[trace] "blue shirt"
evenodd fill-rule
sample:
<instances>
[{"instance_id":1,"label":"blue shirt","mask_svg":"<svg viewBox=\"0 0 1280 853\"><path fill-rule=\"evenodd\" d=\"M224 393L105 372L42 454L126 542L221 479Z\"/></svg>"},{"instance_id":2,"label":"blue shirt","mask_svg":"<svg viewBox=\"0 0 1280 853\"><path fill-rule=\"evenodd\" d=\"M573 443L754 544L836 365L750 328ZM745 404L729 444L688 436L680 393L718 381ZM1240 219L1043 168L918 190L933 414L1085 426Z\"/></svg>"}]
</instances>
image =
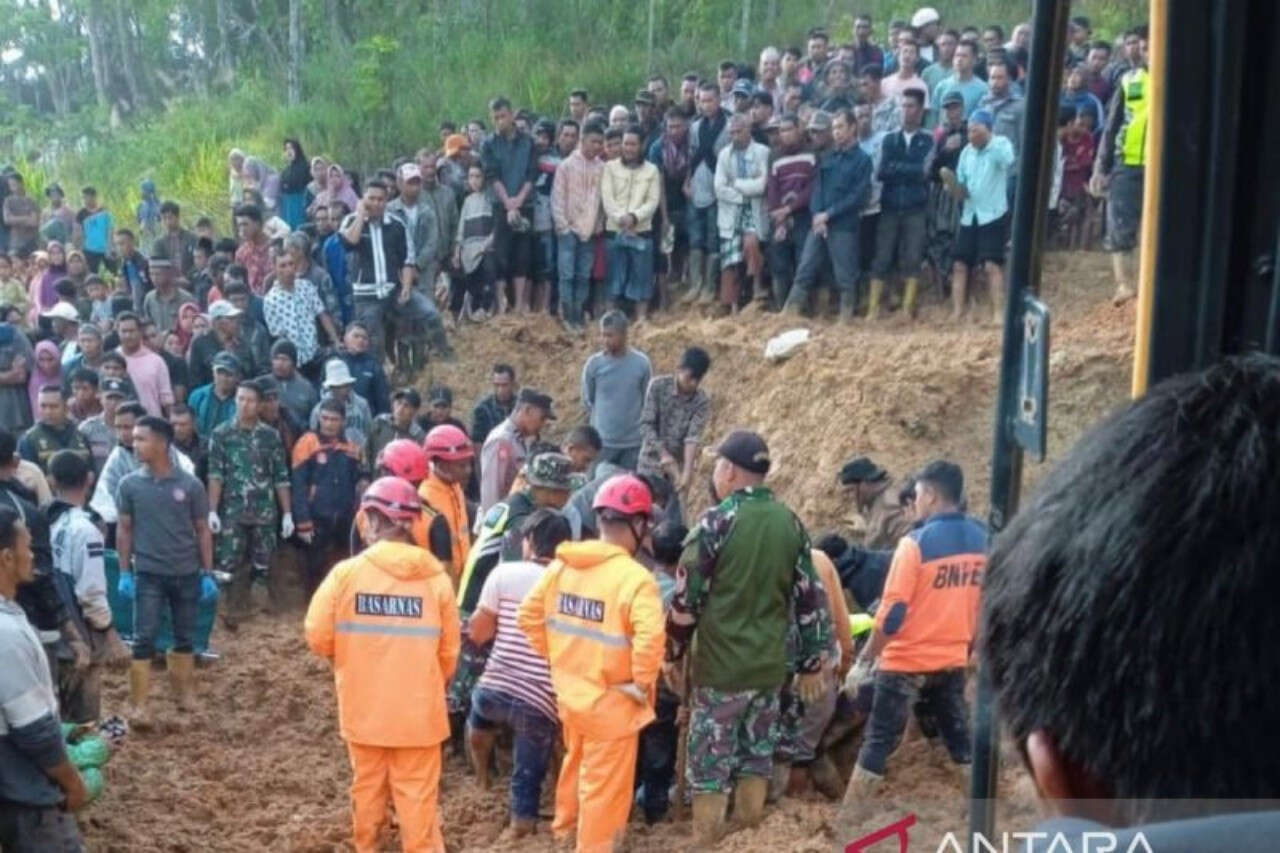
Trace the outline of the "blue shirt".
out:
<instances>
[{"instance_id":1,"label":"blue shirt","mask_svg":"<svg viewBox=\"0 0 1280 853\"><path fill-rule=\"evenodd\" d=\"M979 102L989 89L986 82L975 76L971 77L968 81L962 82L953 74L940 82L934 90L930 103L937 106L938 111L942 111L942 99L951 91L958 91L963 97L965 117L969 117L977 108Z\"/></svg>"},{"instance_id":2,"label":"blue shirt","mask_svg":"<svg viewBox=\"0 0 1280 853\"><path fill-rule=\"evenodd\" d=\"M83 238L83 248L87 251L105 255L110 249L110 234L113 227L113 220L111 215L107 210L101 208L85 217L82 222Z\"/></svg>"},{"instance_id":3,"label":"blue shirt","mask_svg":"<svg viewBox=\"0 0 1280 853\"><path fill-rule=\"evenodd\" d=\"M195 425L198 434L205 437L210 436L215 428L221 424L234 419L236 410L234 392L230 397L220 398L215 394L212 384L205 384L193 390L188 399L188 405L194 415Z\"/></svg>"},{"instance_id":4,"label":"blue shirt","mask_svg":"<svg viewBox=\"0 0 1280 853\"><path fill-rule=\"evenodd\" d=\"M980 150L969 144L962 150L956 170L957 182L969 192L964 201L961 219L961 225L985 225L1003 216L1008 211L1007 192L1007 180L1015 158L1011 143L1006 137L992 135L987 145Z\"/></svg>"}]
</instances>

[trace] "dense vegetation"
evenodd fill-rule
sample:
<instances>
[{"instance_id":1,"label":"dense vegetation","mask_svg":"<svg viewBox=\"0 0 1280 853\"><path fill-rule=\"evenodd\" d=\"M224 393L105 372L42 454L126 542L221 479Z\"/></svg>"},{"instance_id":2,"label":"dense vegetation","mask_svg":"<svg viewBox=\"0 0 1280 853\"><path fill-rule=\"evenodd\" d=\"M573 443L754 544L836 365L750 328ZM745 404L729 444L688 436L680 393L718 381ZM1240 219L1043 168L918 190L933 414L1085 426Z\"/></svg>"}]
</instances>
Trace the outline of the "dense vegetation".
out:
<instances>
[{"instance_id":1,"label":"dense vegetation","mask_svg":"<svg viewBox=\"0 0 1280 853\"><path fill-rule=\"evenodd\" d=\"M481 115L486 98L499 91L538 111L558 112L568 88L586 86L597 104L629 99L651 69L675 78L688 70L710 72L720 58L752 60L764 44L802 45L806 28L826 21L836 42L849 39L854 11L871 11L881 40L889 18L909 15L914 2L871 0L849 4L826 0L185 0L0 0L0 14L6 21L0 39L0 160L18 163L37 192L54 173L69 190L92 180L119 214L134 207L142 178L155 179L162 197L183 199L191 213L225 213L225 152L233 144L278 164L284 136L300 137L309 154L325 154L361 171L435 140L438 120ZM948 25L997 22L1008 28L1028 15L1028 0L959 0L937 3ZM1093 21L1096 36L1111 37L1146 14L1146 0L1085 0L1075 5Z\"/></svg>"}]
</instances>

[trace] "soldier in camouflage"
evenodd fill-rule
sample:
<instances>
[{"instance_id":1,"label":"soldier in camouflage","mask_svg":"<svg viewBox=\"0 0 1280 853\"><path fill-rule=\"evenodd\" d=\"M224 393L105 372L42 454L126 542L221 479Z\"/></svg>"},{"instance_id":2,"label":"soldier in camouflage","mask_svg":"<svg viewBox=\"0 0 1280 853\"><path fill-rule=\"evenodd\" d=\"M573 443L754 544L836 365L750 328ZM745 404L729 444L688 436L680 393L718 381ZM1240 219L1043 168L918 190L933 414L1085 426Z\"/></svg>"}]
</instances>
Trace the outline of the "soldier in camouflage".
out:
<instances>
[{"instance_id":1,"label":"soldier in camouflage","mask_svg":"<svg viewBox=\"0 0 1280 853\"><path fill-rule=\"evenodd\" d=\"M771 464L767 446L759 434L735 430L720 445L712 480L718 505L708 510L689 534L677 568L676 588L667 620L667 678L673 685L681 682L676 665L693 643L687 775L693 797L694 829L700 843L711 844L722 834L729 790L735 791L735 815L748 826L761 820L776 745L780 691L790 671L794 672L793 690L800 701L810 701L823 691L833 629L823 588L811 561L808 537L799 519L762 484ZM794 652L788 649L788 633L794 636Z\"/></svg>"},{"instance_id":2,"label":"soldier in camouflage","mask_svg":"<svg viewBox=\"0 0 1280 853\"><path fill-rule=\"evenodd\" d=\"M277 522L285 539L294 534L291 506L290 474L279 432L259 421L258 412L262 397L260 387L252 381L244 381L237 389L235 419L217 427L210 437L208 459L209 500L210 505L209 526L216 536L215 563L217 570L231 574L232 578L227 610L223 614L224 626L233 631L247 615L251 588L255 572L265 576L271 555L277 544Z\"/></svg>"},{"instance_id":3,"label":"soldier in camouflage","mask_svg":"<svg viewBox=\"0 0 1280 853\"><path fill-rule=\"evenodd\" d=\"M850 491L864 526L863 547L870 549L893 549L901 538L909 532L912 526L912 518L904 509L898 498L899 490L893 487L893 480L886 470L877 465L868 457L860 456L843 465L838 477L840 484Z\"/></svg>"}]
</instances>

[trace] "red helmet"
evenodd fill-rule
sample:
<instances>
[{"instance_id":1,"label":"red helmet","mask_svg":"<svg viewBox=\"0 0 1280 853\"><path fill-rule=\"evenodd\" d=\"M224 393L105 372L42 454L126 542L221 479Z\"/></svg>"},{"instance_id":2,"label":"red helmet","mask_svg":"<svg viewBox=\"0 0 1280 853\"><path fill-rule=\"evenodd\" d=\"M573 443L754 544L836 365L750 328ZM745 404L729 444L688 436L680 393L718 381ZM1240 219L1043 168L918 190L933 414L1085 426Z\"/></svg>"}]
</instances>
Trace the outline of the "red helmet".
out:
<instances>
[{"instance_id":1,"label":"red helmet","mask_svg":"<svg viewBox=\"0 0 1280 853\"><path fill-rule=\"evenodd\" d=\"M386 470L391 477L402 478L413 484L421 482L429 474L427 457L417 443L409 439L396 439L386 445L380 453L377 462L378 468Z\"/></svg>"},{"instance_id":2,"label":"red helmet","mask_svg":"<svg viewBox=\"0 0 1280 853\"><path fill-rule=\"evenodd\" d=\"M368 488L362 497L360 506L361 510L372 509L392 520L412 520L421 513L421 501L413 485L403 478L392 476L386 476L374 481Z\"/></svg>"},{"instance_id":3,"label":"red helmet","mask_svg":"<svg viewBox=\"0 0 1280 853\"><path fill-rule=\"evenodd\" d=\"M593 509L597 511L608 511L624 516L646 516L652 513L653 506L651 492L647 485L637 476L629 474L622 474L610 478L601 485L593 501Z\"/></svg>"},{"instance_id":4,"label":"red helmet","mask_svg":"<svg viewBox=\"0 0 1280 853\"><path fill-rule=\"evenodd\" d=\"M423 446L427 460L438 459L445 461L455 461L472 458L474 454L473 444L463 430L454 425L444 424L433 428L427 433Z\"/></svg>"}]
</instances>

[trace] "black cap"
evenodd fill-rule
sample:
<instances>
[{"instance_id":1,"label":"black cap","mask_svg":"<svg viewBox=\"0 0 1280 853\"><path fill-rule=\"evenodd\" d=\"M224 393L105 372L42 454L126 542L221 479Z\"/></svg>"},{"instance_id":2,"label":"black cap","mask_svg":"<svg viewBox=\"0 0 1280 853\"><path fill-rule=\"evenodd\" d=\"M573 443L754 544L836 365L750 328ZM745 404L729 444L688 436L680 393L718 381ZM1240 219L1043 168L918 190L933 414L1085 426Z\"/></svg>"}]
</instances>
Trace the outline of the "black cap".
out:
<instances>
[{"instance_id":1,"label":"black cap","mask_svg":"<svg viewBox=\"0 0 1280 853\"><path fill-rule=\"evenodd\" d=\"M286 355L296 366L298 358L297 346L292 342L286 339L280 339L272 346L271 353L272 357L279 355Z\"/></svg>"},{"instance_id":2,"label":"black cap","mask_svg":"<svg viewBox=\"0 0 1280 853\"><path fill-rule=\"evenodd\" d=\"M875 464L869 457L860 456L846 463L839 472L838 478L841 485L850 485L861 482L877 482L888 477L887 471Z\"/></svg>"},{"instance_id":3,"label":"black cap","mask_svg":"<svg viewBox=\"0 0 1280 853\"><path fill-rule=\"evenodd\" d=\"M759 434L748 430L734 430L722 441L717 449L717 455L745 470L758 474L767 474L770 468L771 460L767 444Z\"/></svg>"},{"instance_id":4,"label":"black cap","mask_svg":"<svg viewBox=\"0 0 1280 853\"><path fill-rule=\"evenodd\" d=\"M211 364L213 371L222 370L239 375L241 372L241 365L239 359L232 353L225 351L221 351L214 356Z\"/></svg>"},{"instance_id":5,"label":"black cap","mask_svg":"<svg viewBox=\"0 0 1280 853\"><path fill-rule=\"evenodd\" d=\"M428 392L428 399L431 405L443 405L452 406L453 402L453 395L451 389L446 386L437 385L430 388Z\"/></svg>"},{"instance_id":6,"label":"black cap","mask_svg":"<svg viewBox=\"0 0 1280 853\"><path fill-rule=\"evenodd\" d=\"M393 400L403 400L415 409L421 407L421 396L417 390L413 388L407 387L397 390L392 397Z\"/></svg>"},{"instance_id":7,"label":"black cap","mask_svg":"<svg viewBox=\"0 0 1280 853\"><path fill-rule=\"evenodd\" d=\"M262 397L266 398L279 397L280 391L280 386L278 381L272 374L268 373L257 377L253 381Z\"/></svg>"},{"instance_id":8,"label":"black cap","mask_svg":"<svg viewBox=\"0 0 1280 853\"><path fill-rule=\"evenodd\" d=\"M136 396L136 393L130 379L110 377L102 380L100 384L100 395L105 396L110 395L115 396L119 396L125 399L130 399Z\"/></svg>"},{"instance_id":9,"label":"black cap","mask_svg":"<svg viewBox=\"0 0 1280 853\"><path fill-rule=\"evenodd\" d=\"M517 405L531 405L542 409L549 420L555 420L556 416L553 410L553 399L548 395L529 388L521 388L517 396Z\"/></svg>"}]
</instances>

